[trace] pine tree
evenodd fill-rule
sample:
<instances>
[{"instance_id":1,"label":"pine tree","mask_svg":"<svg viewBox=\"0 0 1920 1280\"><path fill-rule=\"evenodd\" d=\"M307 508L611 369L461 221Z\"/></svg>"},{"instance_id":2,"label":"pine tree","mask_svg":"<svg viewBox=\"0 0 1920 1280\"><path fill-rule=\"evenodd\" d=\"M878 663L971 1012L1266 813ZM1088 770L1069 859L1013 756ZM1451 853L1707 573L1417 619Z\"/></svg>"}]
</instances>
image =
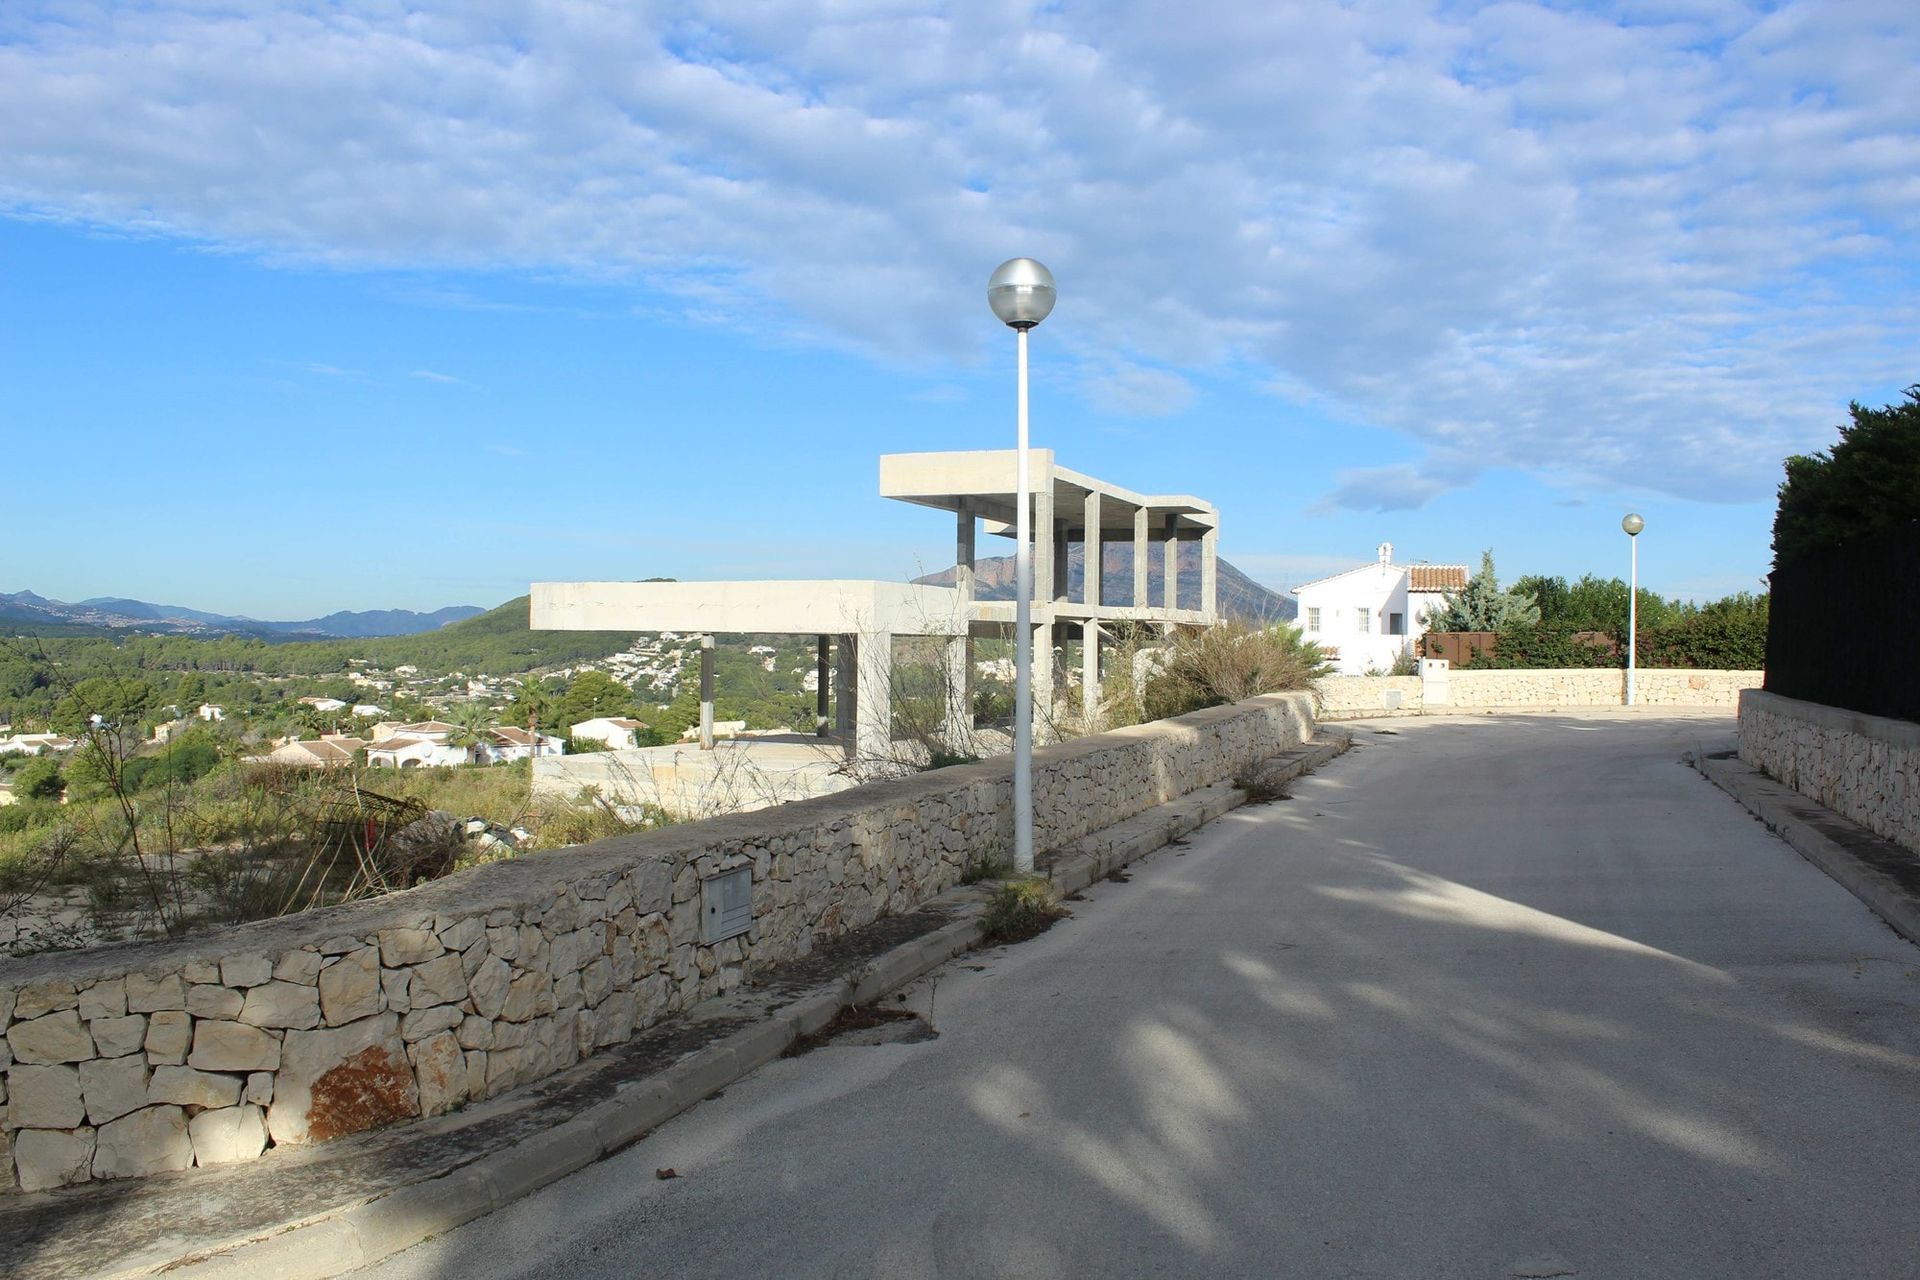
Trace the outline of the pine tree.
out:
<instances>
[{"instance_id":1,"label":"pine tree","mask_svg":"<svg viewBox=\"0 0 1920 1280\"><path fill-rule=\"evenodd\" d=\"M1539 623L1540 609L1532 596L1518 590L1504 591L1499 588L1492 551L1488 549L1483 555L1481 567L1461 590L1446 594L1443 605L1429 616L1427 626L1430 631L1455 632L1496 632Z\"/></svg>"}]
</instances>

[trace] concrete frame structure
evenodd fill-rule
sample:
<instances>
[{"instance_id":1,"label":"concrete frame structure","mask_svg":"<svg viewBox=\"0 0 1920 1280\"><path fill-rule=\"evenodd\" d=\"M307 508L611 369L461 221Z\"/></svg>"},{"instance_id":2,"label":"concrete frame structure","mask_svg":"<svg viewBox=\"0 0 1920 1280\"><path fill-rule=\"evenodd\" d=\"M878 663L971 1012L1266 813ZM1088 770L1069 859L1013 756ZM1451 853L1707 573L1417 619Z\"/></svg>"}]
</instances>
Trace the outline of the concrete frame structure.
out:
<instances>
[{"instance_id":1,"label":"concrete frame structure","mask_svg":"<svg viewBox=\"0 0 1920 1280\"><path fill-rule=\"evenodd\" d=\"M958 744L970 728L970 640L999 634L1014 625L1015 602L976 599L975 567L979 527L1010 539L1015 536L1016 453L1012 449L883 455L879 466L881 495L949 512L956 517L956 578L954 587L862 580L534 583L531 594L531 626L536 630L671 631L702 634L702 749L712 748L712 633L812 634L818 637L817 735L828 738L829 706L833 707L833 732L859 760L882 762L892 756L892 646L895 636L945 637L948 734ZM1077 638L1082 642L1082 709L1090 725L1100 708L1102 627L1117 622L1153 623L1169 634L1179 627L1205 627L1217 623L1218 513L1212 505L1189 495L1144 495L1059 466L1051 450L1029 450L1035 545L1034 629L1036 730L1045 733L1055 702L1054 643ZM1133 543L1133 591L1126 605L1102 600L1103 547L1114 540ZM1179 545L1192 540L1201 548L1198 598L1184 601L1178 590ZM1069 548L1076 540L1087 548L1080 599L1069 599ZM1161 544L1164 582L1159 604L1146 600L1153 544Z\"/></svg>"},{"instance_id":2,"label":"concrete frame structure","mask_svg":"<svg viewBox=\"0 0 1920 1280\"><path fill-rule=\"evenodd\" d=\"M1051 449L1029 449L1034 535L1034 702L1042 730L1050 716L1058 677L1052 657L1056 641L1081 640L1082 717L1091 725L1100 709L1102 625L1117 622L1151 622L1169 633L1179 626L1205 627L1217 624L1218 511L1209 503L1189 495L1145 495L1060 466ZM981 601L975 598L976 531L982 522L989 534L1015 538L1016 453L1013 449L883 455L880 461L881 496L951 512L956 516L956 590L964 596L970 635L992 635L1015 624L1015 601ZM1107 542L1132 543L1133 585L1127 605L1103 601L1102 570ZM1178 590L1179 545L1188 540L1200 544L1200 595L1185 609ZM1163 564L1162 599L1157 605L1148 600L1152 546L1161 543ZM1075 541L1084 547L1080 599L1069 598L1069 552Z\"/></svg>"}]
</instances>

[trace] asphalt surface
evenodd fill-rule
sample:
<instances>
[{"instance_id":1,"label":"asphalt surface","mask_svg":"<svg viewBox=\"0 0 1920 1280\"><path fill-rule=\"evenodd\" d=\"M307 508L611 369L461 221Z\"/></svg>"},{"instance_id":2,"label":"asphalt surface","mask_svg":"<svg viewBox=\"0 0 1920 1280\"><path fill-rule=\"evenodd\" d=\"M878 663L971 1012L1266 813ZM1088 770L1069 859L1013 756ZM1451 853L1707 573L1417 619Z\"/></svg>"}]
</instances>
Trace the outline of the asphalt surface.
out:
<instances>
[{"instance_id":1,"label":"asphalt surface","mask_svg":"<svg viewBox=\"0 0 1920 1280\"><path fill-rule=\"evenodd\" d=\"M1304 1277L1915 1277L1920 1260L1920 953L1679 760L1684 749L1725 745L1731 720L1600 716L1404 720L1357 730L1357 750L1293 785L1294 798L1239 810L1071 904L1075 916L1033 942L961 958L907 994L939 1033L918 1043L834 1044L766 1068L611 1159L359 1275L397 1280L565 1277L1299 1276Z\"/></svg>"}]
</instances>

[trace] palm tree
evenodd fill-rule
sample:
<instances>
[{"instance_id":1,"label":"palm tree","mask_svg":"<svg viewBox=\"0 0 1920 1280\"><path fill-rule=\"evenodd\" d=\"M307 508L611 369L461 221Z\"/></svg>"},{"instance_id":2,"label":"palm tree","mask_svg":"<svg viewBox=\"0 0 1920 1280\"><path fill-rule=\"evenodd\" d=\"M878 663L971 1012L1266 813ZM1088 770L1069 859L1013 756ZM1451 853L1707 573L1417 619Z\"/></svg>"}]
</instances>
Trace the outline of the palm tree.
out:
<instances>
[{"instance_id":1,"label":"palm tree","mask_svg":"<svg viewBox=\"0 0 1920 1280\"><path fill-rule=\"evenodd\" d=\"M451 721L458 727L448 738L451 745L467 747L470 763L481 764L483 751L493 740L494 713L489 708L475 701L451 714Z\"/></svg>"}]
</instances>

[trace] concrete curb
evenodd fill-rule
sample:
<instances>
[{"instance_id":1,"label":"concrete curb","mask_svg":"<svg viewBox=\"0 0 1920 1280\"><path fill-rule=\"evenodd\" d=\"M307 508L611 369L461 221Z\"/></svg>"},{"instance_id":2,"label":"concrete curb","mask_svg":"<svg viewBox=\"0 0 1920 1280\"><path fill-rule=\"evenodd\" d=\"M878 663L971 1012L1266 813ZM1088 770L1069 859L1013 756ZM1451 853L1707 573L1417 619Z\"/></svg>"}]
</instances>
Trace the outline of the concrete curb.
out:
<instances>
[{"instance_id":1,"label":"concrete curb","mask_svg":"<svg viewBox=\"0 0 1920 1280\"><path fill-rule=\"evenodd\" d=\"M536 1136L441 1175L411 1184L265 1237L159 1268L173 1280L325 1280L370 1265L522 1198L636 1141L668 1120L777 1058L800 1036L816 1033L844 1008L864 1004L909 983L977 945L982 936L977 903L959 919L886 952L857 972L786 1005L771 1017L718 1041ZM1208 786L1057 850L1048 864L1055 891L1064 897L1240 806L1247 796L1229 782ZM1278 785L1332 759L1351 746L1351 733L1321 725L1315 741L1265 761L1253 774L1264 785Z\"/></svg>"},{"instance_id":2,"label":"concrete curb","mask_svg":"<svg viewBox=\"0 0 1920 1280\"><path fill-rule=\"evenodd\" d=\"M1858 898L1893 929L1911 942L1920 943L1920 858L1831 811L1733 757L1694 754L1693 766L1816 866Z\"/></svg>"}]
</instances>

